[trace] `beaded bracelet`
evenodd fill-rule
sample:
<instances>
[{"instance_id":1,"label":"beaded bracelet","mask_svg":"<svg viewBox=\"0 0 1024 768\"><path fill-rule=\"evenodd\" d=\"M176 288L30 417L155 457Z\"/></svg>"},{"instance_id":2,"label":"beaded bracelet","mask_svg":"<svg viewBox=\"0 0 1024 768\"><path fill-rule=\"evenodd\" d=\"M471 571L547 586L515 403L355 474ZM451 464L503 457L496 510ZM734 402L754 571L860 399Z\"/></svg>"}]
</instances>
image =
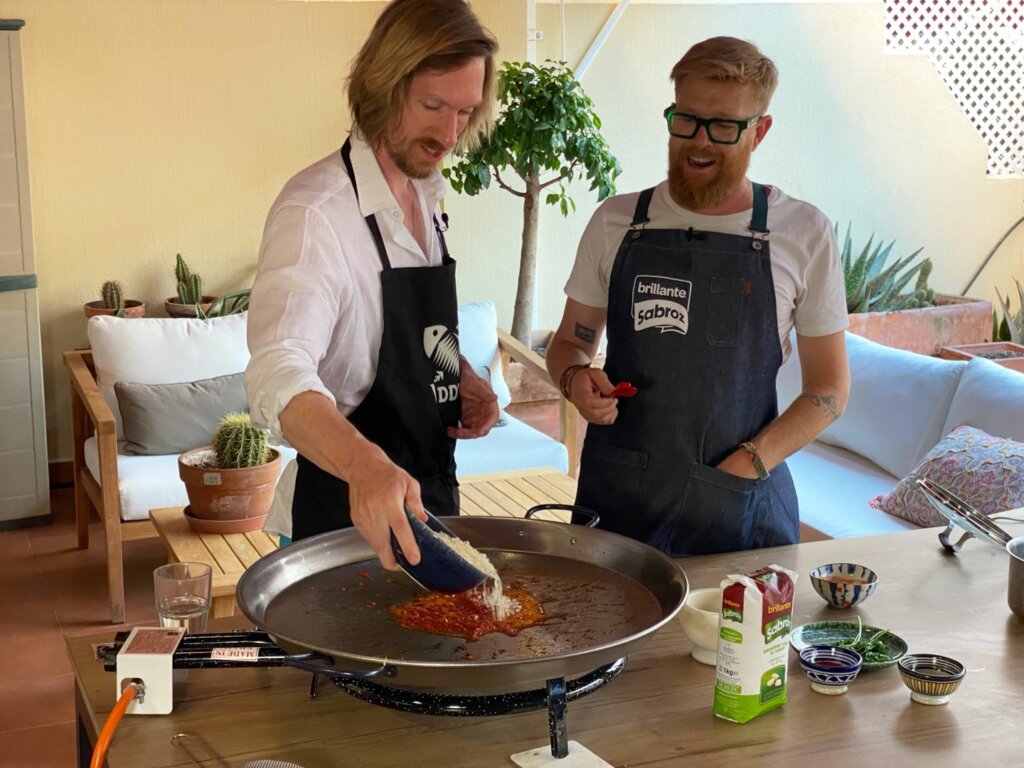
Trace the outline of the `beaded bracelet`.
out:
<instances>
[{"instance_id":1,"label":"beaded bracelet","mask_svg":"<svg viewBox=\"0 0 1024 768\"><path fill-rule=\"evenodd\" d=\"M561 393L565 399L571 402L570 389L573 377L581 370L591 366L588 364L575 364L567 367L562 373L560 379L559 388Z\"/></svg>"}]
</instances>

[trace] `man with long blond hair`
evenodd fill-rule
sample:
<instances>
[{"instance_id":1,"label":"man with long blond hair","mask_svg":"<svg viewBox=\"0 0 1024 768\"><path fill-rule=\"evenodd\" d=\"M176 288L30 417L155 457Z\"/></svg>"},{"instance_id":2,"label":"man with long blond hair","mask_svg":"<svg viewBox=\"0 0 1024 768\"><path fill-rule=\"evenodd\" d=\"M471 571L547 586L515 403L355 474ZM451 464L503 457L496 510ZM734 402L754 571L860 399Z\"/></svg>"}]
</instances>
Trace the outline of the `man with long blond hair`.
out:
<instances>
[{"instance_id":1,"label":"man with long blond hair","mask_svg":"<svg viewBox=\"0 0 1024 768\"><path fill-rule=\"evenodd\" d=\"M830 221L813 206L746 178L751 156L773 126L767 110L778 80L775 64L748 41L719 36L694 45L673 68L674 102L662 113L669 133L667 180L643 192L609 198L595 214L583 236L567 286L564 316L546 357L549 370L589 424L581 462L577 503L600 512L601 526L647 542L677 556L795 543L800 535L797 496L783 459L818 436L844 409L850 384L844 337L847 320L842 269ZM779 416L775 380L795 326L804 394ZM603 370L590 366L603 330L607 332L607 358ZM633 386L614 390L624 380Z\"/></svg>"},{"instance_id":2,"label":"man with long blond hair","mask_svg":"<svg viewBox=\"0 0 1024 768\"><path fill-rule=\"evenodd\" d=\"M445 188L436 166L451 149L474 146L490 127L494 99L496 42L463 0L393 0L384 10L356 58L347 84L354 129L342 148L289 180L268 214L250 308L248 339L252 356L245 377L252 415L296 448L299 455L280 478L267 529L295 539L353 524L368 541L386 569L398 567L389 541L392 532L411 563L420 558L404 509L423 517L424 506L439 515L459 513L454 458L454 440L485 435L498 419L496 395L458 353L455 265L447 250L439 204Z\"/></svg>"}]
</instances>

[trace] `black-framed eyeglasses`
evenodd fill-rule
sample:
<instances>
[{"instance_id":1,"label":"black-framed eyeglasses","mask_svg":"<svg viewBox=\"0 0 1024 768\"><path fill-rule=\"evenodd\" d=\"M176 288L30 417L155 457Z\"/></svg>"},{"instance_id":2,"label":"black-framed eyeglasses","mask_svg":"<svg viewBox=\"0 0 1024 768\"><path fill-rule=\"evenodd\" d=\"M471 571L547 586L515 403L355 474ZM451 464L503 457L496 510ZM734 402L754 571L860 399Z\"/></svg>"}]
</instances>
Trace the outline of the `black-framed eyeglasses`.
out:
<instances>
[{"instance_id":1,"label":"black-framed eyeglasses","mask_svg":"<svg viewBox=\"0 0 1024 768\"><path fill-rule=\"evenodd\" d=\"M671 136L684 139L691 139L696 136L701 127L705 127L709 139L714 143L731 145L738 143L744 130L756 124L764 115L758 115L745 120L735 120L719 118L708 119L685 113L676 112L674 103L666 108L663 114L666 119L668 130Z\"/></svg>"}]
</instances>

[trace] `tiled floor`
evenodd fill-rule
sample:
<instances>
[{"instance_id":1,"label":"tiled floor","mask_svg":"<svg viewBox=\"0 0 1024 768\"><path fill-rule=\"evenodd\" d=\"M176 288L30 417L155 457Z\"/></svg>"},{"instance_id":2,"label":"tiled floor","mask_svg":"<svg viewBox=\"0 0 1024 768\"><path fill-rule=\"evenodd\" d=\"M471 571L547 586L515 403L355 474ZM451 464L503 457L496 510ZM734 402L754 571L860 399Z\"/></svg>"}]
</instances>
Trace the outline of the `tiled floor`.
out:
<instances>
[{"instance_id":1,"label":"tiled floor","mask_svg":"<svg viewBox=\"0 0 1024 768\"><path fill-rule=\"evenodd\" d=\"M55 489L51 495L54 524L42 527L0 532L0 768L70 768L76 761L73 678L65 650L63 637L100 632L112 634L123 627L110 624L105 569L105 547L103 531L97 518L91 524L89 550L76 549L72 489ZM167 561L164 547L158 538L124 543L127 621L133 624L157 620L152 598L152 569Z\"/></svg>"}]
</instances>

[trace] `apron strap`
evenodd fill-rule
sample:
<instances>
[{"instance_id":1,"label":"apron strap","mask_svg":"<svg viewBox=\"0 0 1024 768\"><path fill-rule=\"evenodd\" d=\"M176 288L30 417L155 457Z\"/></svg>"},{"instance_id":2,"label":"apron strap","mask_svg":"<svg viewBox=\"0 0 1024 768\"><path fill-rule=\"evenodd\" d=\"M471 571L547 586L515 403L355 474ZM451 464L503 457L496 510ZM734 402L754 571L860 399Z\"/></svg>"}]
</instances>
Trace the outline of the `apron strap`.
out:
<instances>
[{"instance_id":1,"label":"apron strap","mask_svg":"<svg viewBox=\"0 0 1024 768\"><path fill-rule=\"evenodd\" d=\"M440 223L436 214L433 218L433 221L442 252L442 263L445 264L452 262L443 233L447 231L449 218L447 213L442 212Z\"/></svg>"},{"instance_id":2,"label":"apron strap","mask_svg":"<svg viewBox=\"0 0 1024 768\"><path fill-rule=\"evenodd\" d=\"M751 248L758 251L762 250L763 242L768 239L770 231L767 227L768 194L765 186L756 182L752 182L753 200L753 209L751 222L749 228L752 234Z\"/></svg>"},{"instance_id":3,"label":"apron strap","mask_svg":"<svg viewBox=\"0 0 1024 768\"><path fill-rule=\"evenodd\" d=\"M392 269L387 254L382 235L374 214L364 217L369 228L384 270ZM351 153L351 139L347 138L341 150L341 156L348 175L351 181L355 195L358 202L359 196L357 183L350 157Z\"/></svg>"},{"instance_id":4,"label":"apron strap","mask_svg":"<svg viewBox=\"0 0 1024 768\"><path fill-rule=\"evenodd\" d=\"M648 210L655 188L651 187L644 190L639 195L634 213L634 216L629 228L633 232L632 237L635 239L639 238L642 234L646 224L650 221Z\"/></svg>"},{"instance_id":5,"label":"apron strap","mask_svg":"<svg viewBox=\"0 0 1024 768\"><path fill-rule=\"evenodd\" d=\"M391 266L380 229L374 214L364 217L369 228L384 270L390 270ZM452 262L443 233L448 227L448 217L447 213L441 213L441 223L435 214L433 221L442 252L442 263L446 264ZM351 162L351 139L347 138L342 148L341 155L347 173L351 181L357 201L359 197L357 182Z\"/></svg>"}]
</instances>

